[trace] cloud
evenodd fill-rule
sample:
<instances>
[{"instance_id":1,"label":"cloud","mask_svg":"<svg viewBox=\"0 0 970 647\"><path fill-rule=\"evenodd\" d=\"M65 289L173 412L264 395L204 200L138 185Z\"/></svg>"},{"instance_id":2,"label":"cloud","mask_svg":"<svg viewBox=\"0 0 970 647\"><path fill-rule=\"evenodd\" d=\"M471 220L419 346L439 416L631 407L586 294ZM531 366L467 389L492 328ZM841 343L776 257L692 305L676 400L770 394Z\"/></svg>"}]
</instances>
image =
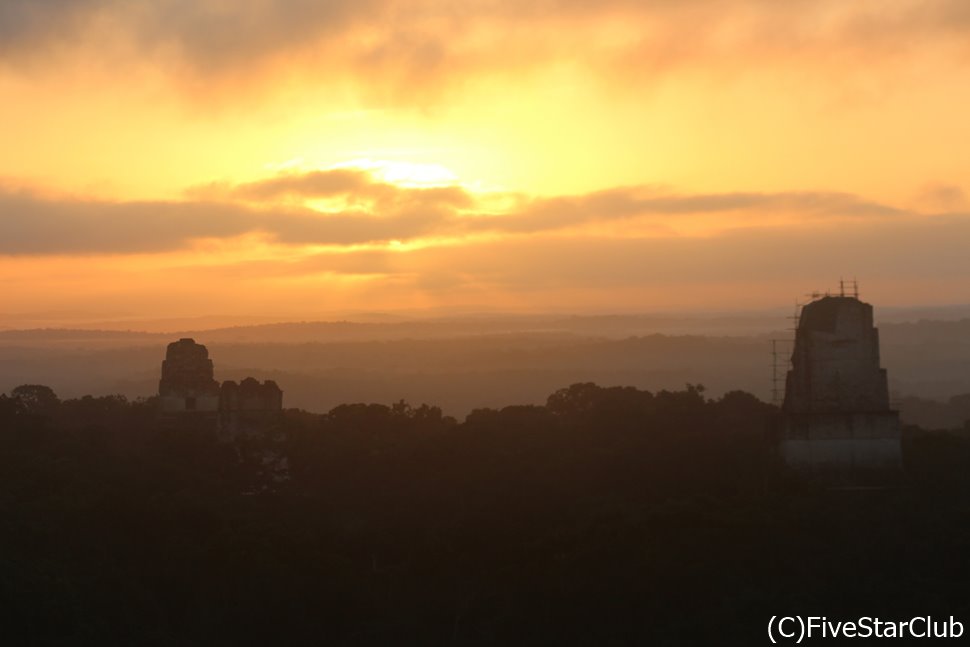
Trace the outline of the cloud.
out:
<instances>
[{"instance_id":1,"label":"cloud","mask_svg":"<svg viewBox=\"0 0 970 647\"><path fill-rule=\"evenodd\" d=\"M970 280L970 258L966 255L964 241L970 239L970 215L897 220L874 227L864 220L846 224L824 223L815 229L794 231L783 228L748 228L713 237L631 238L564 237L518 238L474 244L422 249L398 259L397 270L412 274L433 273L439 267L490 283L495 289L523 292L558 290L607 290L613 288L661 287L671 291L682 285L732 281L749 284L783 279L817 288L819 279L834 280L843 276L873 277L885 282L897 281Z\"/></svg>"},{"instance_id":2,"label":"cloud","mask_svg":"<svg viewBox=\"0 0 970 647\"><path fill-rule=\"evenodd\" d=\"M665 0L661 2L553 0L472 0L458 4L436 0L155 0L151 2L123 2L119 0L3 0L0 4L0 49L8 63L47 52L75 47L118 65L126 58L168 68L175 63L182 83L190 77L203 81L277 79L282 69L286 75L298 72L326 83L349 82L360 86L371 98L440 92L449 83L462 84L479 74L512 73L562 62L580 63L625 81L700 61L713 71L730 65L741 71L794 57L807 56L809 60L839 58L842 72L861 57L868 65L919 46L936 46L943 42L962 43L970 26L970 13L964 0L903 0L875 3L848 3L841 0L744 0L727 4L717 0Z\"/></svg>"},{"instance_id":3,"label":"cloud","mask_svg":"<svg viewBox=\"0 0 970 647\"><path fill-rule=\"evenodd\" d=\"M90 23L102 12L113 10L123 5L119 1L101 0L1 0L0 5L0 53L10 55L51 48L55 43L73 40L79 32L80 28Z\"/></svg>"},{"instance_id":4,"label":"cloud","mask_svg":"<svg viewBox=\"0 0 970 647\"><path fill-rule=\"evenodd\" d=\"M336 170L313 172L301 174L285 174L272 178L243 184L230 188L231 195L245 200L268 201L282 197L293 196L308 198L344 195L369 188L374 184L372 179L366 172L347 169L336 169Z\"/></svg>"},{"instance_id":5,"label":"cloud","mask_svg":"<svg viewBox=\"0 0 970 647\"><path fill-rule=\"evenodd\" d=\"M584 223L650 216L670 217L735 212L791 214L795 213L816 218L848 217L888 217L906 215L905 211L886 205L865 200L851 194L834 192L723 193L683 195L657 193L655 189L635 187L596 192L585 195L538 200L525 207L521 212L480 222L477 228L508 232L532 232L562 228Z\"/></svg>"},{"instance_id":6,"label":"cloud","mask_svg":"<svg viewBox=\"0 0 970 647\"><path fill-rule=\"evenodd\" d=\"M893 300L900 285L944 286L955 300L970 276L970 262L963 247L970 234L970 217L954 215L917 220L900 218L874 228L864 219L838 224L826 221L813 229L794 232L784 228L748 228L713 237L629 238L526 236L425 247L406 252L371 250L315 254L284 263L250 262L185 270L190 275L209 276L230 282L268 279L282 285L289 279L347 274L373 279L366 284L371 296L391 302L423 295L442 303L484 303L580 309L599 303L615 311L639 311L671 306L727 309L789 303L807 290L833 287L840 276L858 277L865 295L881 294L881 300Z\"/></svg>"},{"instance_id":7,"label":"cloud","mask_svg":"<svg viewBox=\"0 0 970 647\"><path fill-rule=\"evenodd\" d=\"M188 312L226 307L265 311L271 304L297 313L317 302L323 285L328 292L328 307L346 307L487 304L503 307L639 310L667 307L737 308L787 299L793 290L824 289L840 276L858 276L868 297L880 289L884 301L934 290L934 298L958 302L970 277L965 241L970 239L970 212L927 214L905 211L848 194L822 192L687 194L651 187L625 187L582 195L511 201L507 212L496 214L438 204L379 213L360 208L321 213L290 203L277 205L278 192L266 192L265 203L231 198L238 187L223 186L220 201L195 199L167 202L110 202L47 196L10 189L0 190L0 260L9 308L48 307L51 298L85 308L147 302L146 308ZM698 216L728 224L713 235L646 234L638 223L691 220ZM602 235L592 224L614 224ZM957 193L944 187L944 199Z\"/></svg>"},{"instance_id":8,"label":"cloud","mask_svg":"<svg viewBox=\"0 0 970 647\"><path fill-rule=\"evenodd\" d=\"M401 266L396 262L402 254L380 249L353 249L348 251L333 251L300 256L294 259L266 259L235 261L212 265L196 265L191 263L180 268L186 274L202 277L207 280L234 281L260 279L276 279L299 278L324 274L368 276L397 273Z\"/></svg>"},{"instance_id":9,"label":"cloud","mask_svg":"<svg viewBox=\"0 0 970 647\"><path fill-rule=\"evenodd\" d=\"M962 187L956 185L941 183L935 183L924 186L917 197L917 203L926 206L935 211L948 212L967 211L970 207L970 200Z\"/></svg>"},{"instance_id":10,"label":"cloud","mask_svg":"<svg viewBox=\"0 0 970 647\"><path fill-rule=\"evenodd\" d=\"M274 177L233 186L211 185L207 187L217 194L221 188L230 198L259 202L271 202L283 198L298 198L305 199L341 197L370 202L382 209L405 206L436 206L467 207L472 205L473 201L470 195L458 186L431 187L425 188L403 187L389 183L376 181L370 173L355 169L331 169L331 170L281 174ZM195 190L203 195L210 194L206 186Z\"/></svg>"},{"instance_id":11,"label":"cloud","mask_svg":"<svg viewBox=\"0 0 970 647\"><path fill-rule=\"evenodd\" d=\"M259 232L278 244L347 246L438 237L461 238L483 233L526 236L567 230L591 224L635 221L653 231L672 231L671 226L702 216L724 222L722 229L759 225L773 225L794 217L805 224L834 220L880 220L919 217L917 214L844 193L806 192L683 194L663 192L653 187L626 187L580 195L528 200L519 196L507 196L510 207L502 213L492 213L483 208L494 196L475 196L458 187L407 188L375 181L365 173L343 170L278 176L240 185L211 185L195 189L185 201L115 202L43 197L23 191L0 190L0 254L77 254L162 252L185 248L198 239L226 239ZM322 197L342 199L339 208L323 211L308 208L300 201Z\"/></svg>"},{"instance_id":12,"label":"cloud","mask_svg":"<svg viewBox=\"0 0 970 647\"><path fill-rule=\"evenodd\" d=\"M201 68L216 70L225 65L245 64L259 57L299 47L309 42L339 34L355 23L377 17L388 0L287 0L280 2L261 0L241 0L234 2L219 0L160 0L130 2L121 0L3 0L0 4L0 46L8 50L48 49L60 41L79 38L81 34L99 20L109 20L147 51L164 49L184 55Z\"/></svg>"},{"instance_id":13,"label":"cloud","mask_svg":"<svg viewBox=\"0 0 970 647\"><path fill-rule=\"evenodd\" d=\"M279 243L294 245L349 245L411 238L433 231L444 217L442 213L433 209L401 211L393 217L383 217L364 212L347 211L323 214L305 209L257 209L241 204L208 202L115 202L51 200L20 193L0 193L0 254L11 255L34 254L104 254L160 252L186 248L192 240L207 238L229 238L260 231Z\"/></svg>"}]
</instances>

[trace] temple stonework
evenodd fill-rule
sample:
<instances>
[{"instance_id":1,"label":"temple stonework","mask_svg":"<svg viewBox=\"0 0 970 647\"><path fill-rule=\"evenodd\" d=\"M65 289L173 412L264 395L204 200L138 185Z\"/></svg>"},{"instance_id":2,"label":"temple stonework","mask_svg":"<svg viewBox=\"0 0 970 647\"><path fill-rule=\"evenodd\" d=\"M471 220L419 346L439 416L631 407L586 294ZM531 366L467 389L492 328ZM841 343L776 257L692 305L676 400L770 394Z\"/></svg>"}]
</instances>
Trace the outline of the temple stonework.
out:
<instances>
[{"instance_id":1,"label":"temple stonework","mask_svg":"<svg viewBox=\"0 0 970 647\"><path fill-rule=\"evenodd\" d=\"M282 408L282 391L274 381L268 380L261 383L249 376L238 384L233 381L223 382L220 390L219 413L220 430L233 434L255 431L270 426L278 421Z\"/></svg>"},{"instance_id":2,"label":"temple stonework","mask_svg":"<svg viewBox=\"0 0 970 647\"><path fill-rule=\"evenodd\" d=\"M183 338L178 341L168 344L166 357L163 361L159 389L160 410L164 414L192 413L215 416L219 410L220 388L214 377L214 368L205 346L197 344L191 338Z\"/></svg>"},{"instance_id":3,"label":"temple stonework","mask_svg":"<svg viewBox=\"0 0 970 647\"><path fill-rule=\"evenodd\" d=\"M781 450L786 463L801 471L824 475L839 481L854 482L899 470L901 465L901 437L898 413L890 408L887 373L880 365L878 330L873 326L873 307L852 296L825 296L804 306L799 318L790 370L787 375L783 413Z\"/></svg>"},{"instance_id":4,"label":"temple stonework","mask_svg":"<svg viewBox=\"0 0 970 647\"><path fill-rule=\"evenodd\" d=\"M162 375L159 384L159 411L163 419L170 423L189 423L215 429L221 433L231 435L260 431L278 423L282 412L282 391L274 381L268 380L261 383L250 376L239 383L228 381L219 384L214 378L214 367L206 348L188 337L168 345L165 359L162 363Z\"/></svg>"}]
</instances>

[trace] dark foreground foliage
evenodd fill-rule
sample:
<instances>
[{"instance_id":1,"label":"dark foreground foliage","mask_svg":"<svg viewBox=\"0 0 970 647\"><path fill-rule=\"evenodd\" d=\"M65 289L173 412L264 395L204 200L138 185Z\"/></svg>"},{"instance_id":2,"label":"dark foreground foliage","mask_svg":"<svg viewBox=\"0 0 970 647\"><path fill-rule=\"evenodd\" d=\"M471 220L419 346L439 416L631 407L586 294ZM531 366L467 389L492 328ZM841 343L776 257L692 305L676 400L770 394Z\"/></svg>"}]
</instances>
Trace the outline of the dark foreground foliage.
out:
<instances>
[{"instance_id":1,"label":"dark foreground foliage","mask_svg":"<svg viewBox=\"0 0 970 647\"><path fill-rule=\"evenodd\" d=\"M131 403L116 397L60 401L41 387L29 386L0 401L0 619L6 644L285 645L709 645L761 643L769 616L786 613L907 619L919 613L970 619L970 443L959 434L908 432L905 448L907 475L904 487L878 491L823 491L793 482L775 463L771 431L774 409L739 391L711 402L698 387L661 393L579 384L553 394L545 407L519 406L473 412L461 425L432 406L343 405L322 416L288 410L279 428L230 444L203 428L159 426L151 401Z\"/></svg>"}]
</instances>

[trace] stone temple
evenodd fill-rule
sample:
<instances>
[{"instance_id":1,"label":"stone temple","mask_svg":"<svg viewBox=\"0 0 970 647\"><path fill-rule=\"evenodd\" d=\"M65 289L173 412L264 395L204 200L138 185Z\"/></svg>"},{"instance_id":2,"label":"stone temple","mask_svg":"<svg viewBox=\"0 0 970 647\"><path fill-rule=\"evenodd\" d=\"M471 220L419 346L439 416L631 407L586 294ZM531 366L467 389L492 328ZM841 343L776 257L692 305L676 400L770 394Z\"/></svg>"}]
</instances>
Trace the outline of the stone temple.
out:
<instances>
[{"instance_id":1,"label":"stone temple","mask_svg":"<svg viewBox=\"0 0 970 647\"><path fill-rule=\"evenodd\" d=\"M890 408L887 372L880 365L878 330L873 326L873 307L855 297L826 295L804 306L799 317L790 369L787 375L782 424L781 452L786 463L800 471L814 473L845 482L859 482L898 471L901 466L901 435L898 413Z\"/></svg>"},{"instance_id":2,"label":"stone temple","mask_svg":"<svg viewBox=\"0 0 970 647\"><path fill-rule=\"evenodd\" d=\"M160 409L163 414L192 413L216 415L219 409L220 385L214 378L214 368L205 346L197 344L191 338L183 338L168 345L166 357L163 361L159 389Z\"/></svg>"},{"instance_id":3,"label":"stone temple","mask_svg":"<svg viewBox=\"0 0 970 647\"><path fill-rule=\"evenodd\" d=\"M277 423L282 413L282 391L273 380L261 382L249 376L238 384L233 381L225 381L220 385L214 378L214 367L206 347L189 338L183 338L168 345L159 385L159 409L162 419L172 424L188 424L215 429L223 434L233 435L266 429Z\"/></svg>"}]
</instances>

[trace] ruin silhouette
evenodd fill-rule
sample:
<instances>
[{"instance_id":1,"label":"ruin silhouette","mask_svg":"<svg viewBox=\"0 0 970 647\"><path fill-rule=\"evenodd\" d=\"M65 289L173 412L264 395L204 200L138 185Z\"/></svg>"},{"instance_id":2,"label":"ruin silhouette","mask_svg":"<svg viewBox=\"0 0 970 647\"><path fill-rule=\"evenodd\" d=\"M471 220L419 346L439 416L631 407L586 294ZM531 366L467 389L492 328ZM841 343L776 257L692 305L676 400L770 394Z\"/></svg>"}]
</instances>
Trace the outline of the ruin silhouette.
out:
<instances>
[{"instance_id":1,"label":"ruin silhouette","mask_svg":"<svg viewBox=\"0 0 970 647\"><path fill-rule=\"evenodd\" d=\"M282 391L275 381L267 380L261 383L253 377L247 377L238 384L234 381L225 381L220 385L214 378L214 365L208 354L207 348L190 338L183 338L168 345L159 384L159 410L161 419L171 424L191 424L211 428L225 435L233 435L261 430L278 422L282 411Z\"/></svg>"},{"instance_id":2,"label":"ruin silhouette","mask_svg":"<svg viewBox=\"0 0 970 647\"><path fill-rule=\"evenodd\" d=\"M781 451L786 463L797 470L844 482L860 482L875 476L880 478L899 470L901 463L901 436L898 412L891 410L886 370L880 366L878 330L873 326L873 307L859 299L843 293L837 296L826 295L804 306L798 319L791 368L787 375L783 406Z\"/></svg>"},{"instance_id":3,"label":"ruin silhouette","mask_svg":"<svg viewBox=\"0 0 970 647\"><path fill-rule=\"evenodd\" d=\"M168 345L165 358L162 363L161 378L159 382L159 411L162 419L171 422L186 422L190 420L203 424L210 423L214 426L218 424L219 396L219 384L214 378L214 368L205 346L197 344L190 338L183 338Z\"/></svg>"}]
</instances>

